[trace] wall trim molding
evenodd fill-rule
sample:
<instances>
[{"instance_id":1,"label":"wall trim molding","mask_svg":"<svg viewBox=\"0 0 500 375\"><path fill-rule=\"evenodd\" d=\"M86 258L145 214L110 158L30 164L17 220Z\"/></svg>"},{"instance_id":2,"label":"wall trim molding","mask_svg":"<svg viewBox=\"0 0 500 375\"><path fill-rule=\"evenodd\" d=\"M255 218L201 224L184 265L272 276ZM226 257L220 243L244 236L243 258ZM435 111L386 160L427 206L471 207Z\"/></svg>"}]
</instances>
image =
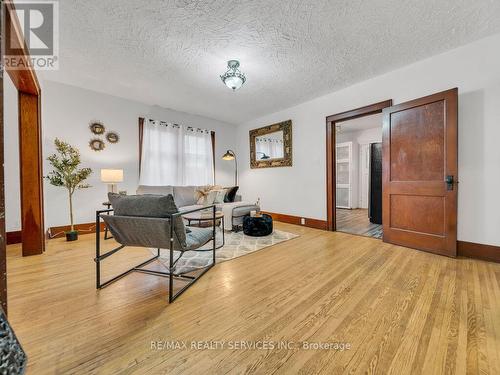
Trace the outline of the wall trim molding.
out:
<instances>
[{"instance_id":1,"label":"wall trim molding","mask_svg":"<svg viewBox=\"0 0 500 375\"><path fill-rule=\"evenodd\" d=\"M20 230L16 231L14 231L6 232L6 245L8 245L22 243L22 231Z\"/></svg>"},{"instance_id":2,"label":"wall trim molding","mask_svg":"<svg viewBox=\"0 0 500 375\"><path fill-rule=\"evenodd\" d=\"M457 256L459 256L477 259L500 263L500 246L489 245L477 243L468 242L464 241L457 241Z\"/></svg>"},{"instance_id":3,"label":"wall trim molding","mask_svg":"<svg viewBox=\"0 0 500 375\"><path fill-rule=\"evenodd\" d=\"M47 231L47 239L51 239L65 237L65 232L70 230L70 225L63 226L58 226L50 227ZM95 234L95 229L96 225L94 221L90 223L83 223L74 225L75 230L77 230L79 235L91 234ZM101 231L104 231L105 227L105 223L101 222Z\"/></svg>"},{"instance_id":4,"label":"wall trim molding","mask_svg":"<svg viewBox=\"0 0 500 375\"><path fill-rule=\"evenodd\" d=\"M311 228L323 230L327 230L327 221L324 220L308 218L290 215L275 213L264 211L262 212L271 216L274 220L290 224L309 227ZM305 220L305 224L301 225L301 219L304 218Z\"/></svg>"},{"instance_id":5,"label":"wall trim molding","mask_svg":"<svg viewBox=\"0 0 500 375\"><path fill-rule=\"evenodd\" d=\"M462 241L457 241L457 256L477 259L500 263L500 246L489 245ZM300 224L302 217L298 216L262 211L262 212L271 216L276 221L323 230L328 230L328 224L326 220L315 219L309 218L305 218L305 225ZM47 232L48 239L65 237L65 231L69 230L69 225L61 226L50 227ZM79 235L90 234L95 234L95 223L83 223L75 225L75 229L79 231ZM15 231L6 233L7 244L21 243L21 231ZM101 231L104 231L105 224L101 222Z\"/></svg>"}]
</instances>

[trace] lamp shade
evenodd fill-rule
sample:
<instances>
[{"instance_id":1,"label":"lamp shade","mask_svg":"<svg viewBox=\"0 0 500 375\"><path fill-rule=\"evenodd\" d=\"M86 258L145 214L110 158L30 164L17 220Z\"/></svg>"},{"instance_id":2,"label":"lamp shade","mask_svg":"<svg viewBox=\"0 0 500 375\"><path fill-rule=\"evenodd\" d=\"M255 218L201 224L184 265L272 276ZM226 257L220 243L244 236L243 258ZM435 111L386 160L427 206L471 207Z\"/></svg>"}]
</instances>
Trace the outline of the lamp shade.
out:
<instances>
[{"instance_id":1,"label":"lamp shade","mask_svg":"<svg viewBox=\"0 0 500 375\"><path fill-rule=\"evenodd\" d=\"M101 169L101 181L105 183L115 183L122 182L123 180L123 170L121 169Z\"/></svg>"},{"instance_id":2,"label":"lamp shade","mask_svg":"<svg viewBox=\"0 0 500 375\"><path fill-rule=\"evenodd\" d=\"M225 154L222 157L223 160L234 160L235 156L234 152L231 150L227 150Z\"/></svg>"}]
</instances>

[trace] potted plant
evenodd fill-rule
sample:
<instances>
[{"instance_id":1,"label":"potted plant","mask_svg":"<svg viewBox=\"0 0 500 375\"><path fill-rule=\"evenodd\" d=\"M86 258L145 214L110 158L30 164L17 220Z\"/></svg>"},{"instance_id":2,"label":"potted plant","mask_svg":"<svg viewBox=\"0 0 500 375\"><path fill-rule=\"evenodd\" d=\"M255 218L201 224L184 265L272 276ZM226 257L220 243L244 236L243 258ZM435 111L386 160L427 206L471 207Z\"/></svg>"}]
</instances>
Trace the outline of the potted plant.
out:
<instances>
[{"instance_id":1,"label":"potted plant","mask_svg":"<svg viewBox=\"0 0 500 375\"><path fill-rule=\"evenodd\" d=\"M53 169L45 178L54 186L66 188L68 192L70 220L70 230L65 232L67 241L73 241L78 239L78 232L74 229L73 210L73 202L72 200L74 192L78 189L90 188L90 184L83 183L93 171L89 168L79 168L81 162L79 150L71 146L71 145L56 138L54 142L57 153L50 155L47 159L50 163Z\"/></svg>"}]
</instances>

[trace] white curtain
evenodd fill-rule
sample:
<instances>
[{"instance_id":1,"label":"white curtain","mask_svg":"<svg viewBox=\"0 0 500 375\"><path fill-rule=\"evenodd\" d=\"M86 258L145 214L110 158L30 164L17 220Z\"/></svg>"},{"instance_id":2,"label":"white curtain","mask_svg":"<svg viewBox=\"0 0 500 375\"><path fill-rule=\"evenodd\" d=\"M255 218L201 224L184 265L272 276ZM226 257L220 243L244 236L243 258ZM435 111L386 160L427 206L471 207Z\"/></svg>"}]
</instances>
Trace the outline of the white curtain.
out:
<instances>
[{"instance_id":1,"label":"white curtain","mask_svg":"<svg viewBox=\"0 0 500 375\"><path fill-rule=\"evenodd\" d=\"M208 185L214 183L212 143L210 131L202 129L193 128L175 124L156 121L144 119L141 163L140 184L156 186L173 185L179 186L184 185Z\"/></svg>"}]
</instances>

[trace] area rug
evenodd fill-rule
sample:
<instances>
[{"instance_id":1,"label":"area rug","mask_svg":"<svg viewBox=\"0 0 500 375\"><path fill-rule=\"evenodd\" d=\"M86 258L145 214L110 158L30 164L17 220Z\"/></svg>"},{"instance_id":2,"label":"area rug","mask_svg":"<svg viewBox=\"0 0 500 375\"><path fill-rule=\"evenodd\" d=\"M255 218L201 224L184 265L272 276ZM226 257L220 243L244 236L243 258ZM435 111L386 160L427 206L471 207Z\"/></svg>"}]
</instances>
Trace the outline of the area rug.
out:
<instances>
[{"instance_id":1,"label":"area rug","mask_svg":"<svg viewBox=\"0 0 500 375\"><path fill-rule=\"evenodd\" d=\"M225 232L225 245L216 251L216 263L222 262L246 255L279 243L293 239L300 236L295 234L278 230L274 230L273 234L262 237L253 237L245 235L243 232ZM210 265L212 261L212 253L210 244L201 248L207 251L191 251L185 252L177 263L175 273L187 273ZM160 255L160 261L167 266L169 261L169 250L161 250ZM218 247L222 242L222 235L219 228L216 237ZM179 258L180 252L174 251L174 259ZM151 249L153 254L157 253L157 249Z\"/></svg>"}]
</instances>

